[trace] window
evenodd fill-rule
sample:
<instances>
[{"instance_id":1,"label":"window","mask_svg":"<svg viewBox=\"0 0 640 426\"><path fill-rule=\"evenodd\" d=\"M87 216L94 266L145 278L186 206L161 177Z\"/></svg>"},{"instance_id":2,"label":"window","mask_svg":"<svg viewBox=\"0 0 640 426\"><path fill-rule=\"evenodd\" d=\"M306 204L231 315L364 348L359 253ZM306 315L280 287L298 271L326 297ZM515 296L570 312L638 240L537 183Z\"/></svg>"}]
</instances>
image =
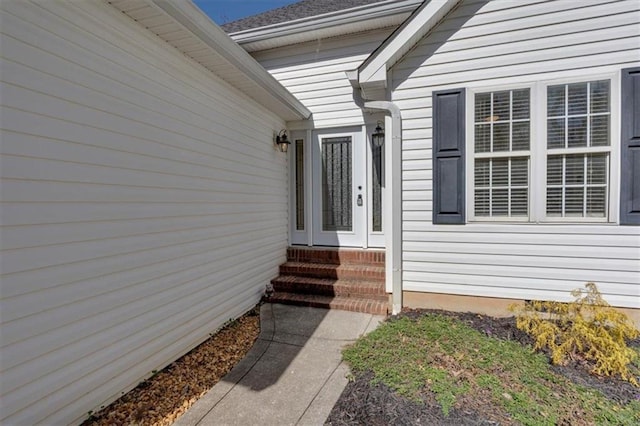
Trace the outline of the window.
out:
<instances>
[{"instance_id":1,"label":"window","mask_svg":"<svg viewBox=\"0 0 640 426\"><path fill-rule=\"evenodd\" d=\"M474 180L475 184L474 205L476 217L528 217L529 183L530 117L530 93L529 89L484 93L475 94L474 129Z\"/></svg>"},{"instance_id":2,"label":"window","mask_svg":"<svg viewBox=\"0 0 640 426\"><path fill-rule=\"evenodd\" d=\"M295 190L296 212L296 230L301 231L305 229L305 212L304 205L305 201L304 184L304 164L305 160L304 155L304 146L302 138L295 141Z\"/></svg>"},{"instance_id":3,"label":"window","mask_svg":"<svg viewBox=\"0 0 640 426\"><path fill-rule=\"evenodd\" d=\"M475 220L538 221L602 221L609 217L610 166L611 158L611 80L594 80L561 84L543 84L496 91L479 91L471 95L473 115L472 137L470 143L471 158L468 164L473 169L469 176L472 188L470 192L470 217Z\"/></svg>"},{"instance_id":4,"label":"window","mask_svg":"<svg viewBox=\"0 0 640 426\"><path fill-rule=\"evenodd\" d=\"M607 205L610 134L610 82L606 80L547 86L547 164L546 215L551 218L580 217L607 217Z\"/></svg>"}]
</instances>

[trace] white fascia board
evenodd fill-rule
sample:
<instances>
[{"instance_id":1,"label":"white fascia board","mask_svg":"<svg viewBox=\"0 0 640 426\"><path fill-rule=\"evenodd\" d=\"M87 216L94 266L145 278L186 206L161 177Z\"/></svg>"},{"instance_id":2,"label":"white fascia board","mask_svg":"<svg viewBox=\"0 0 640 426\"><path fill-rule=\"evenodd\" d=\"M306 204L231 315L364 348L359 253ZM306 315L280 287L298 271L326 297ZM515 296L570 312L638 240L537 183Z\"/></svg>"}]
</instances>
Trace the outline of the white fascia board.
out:
<instances>
[{"instance_id":1,"label":"white fascia board","mask_svg":"<svg viewBox=\"0 0 640 426\"><path fill-rule=\"evenodd\" d=\"M235 32L230 34L232 39L242 45L242 44L302 33L309 33L316 30L334 28L334 33L327 33L326 37L342 35L343 31L342 27L348 24L403 13L412 12L423 0L389 0L357 7L299 19Z\"/></svg>"},{"instance_id":2,"label":"white fascia board","mask_svg":"<svg viewBox=\"0 0 640 426\"><path fill-rule=\"evenodd\" d=\"M311 112L254 59L225 33L220 27L215 24L196 6L190 1L149 0L155 5L208 46L216 53L221 56L239 72L250 80L258 84L270 94L277 101L283 104L300 119L307 119L311 116Z\"/></svg>"},{"instance_id":3,"label":"white fascia board","mask_svg":"<svg viewBox=\"0 0 640 426\"><path fill-rule=\"evenodd\" d=\"M381 45L358 69L360 83L363 87L369 85L377 86L381 84L386 85L387 71L434 27L460 0L430 0L421 6L385 41Z\"/></svg>"}]
</instances>

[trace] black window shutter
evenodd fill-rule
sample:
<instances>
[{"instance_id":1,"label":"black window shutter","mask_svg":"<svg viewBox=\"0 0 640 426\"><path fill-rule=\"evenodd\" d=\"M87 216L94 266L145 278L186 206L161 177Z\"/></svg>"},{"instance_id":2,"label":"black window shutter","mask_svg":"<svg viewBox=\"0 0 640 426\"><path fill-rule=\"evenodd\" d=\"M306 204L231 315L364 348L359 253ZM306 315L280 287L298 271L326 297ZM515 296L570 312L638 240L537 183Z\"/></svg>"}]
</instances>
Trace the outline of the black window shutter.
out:
<instances>
[{"instance_id":1,"label":"black window shutter","mask_svg":"<svg viewBox=\"0 0 640 426\"><path fill-rule=\"evenodd\" d=\"M621 90L621 173L620 202L620 225L640 225L640 67L622 69Z\"/></svg>"},{"instance_id":2,"label":"black window shutter","mask_svg":"<svg viewBox=\"0 0 640 426\"><path fill-rule=\"evenodd\" d=\"M432 96L433 106L433 224L465 224L465 88L440 91L434 91Z\"/></svg>"}]
</instances>

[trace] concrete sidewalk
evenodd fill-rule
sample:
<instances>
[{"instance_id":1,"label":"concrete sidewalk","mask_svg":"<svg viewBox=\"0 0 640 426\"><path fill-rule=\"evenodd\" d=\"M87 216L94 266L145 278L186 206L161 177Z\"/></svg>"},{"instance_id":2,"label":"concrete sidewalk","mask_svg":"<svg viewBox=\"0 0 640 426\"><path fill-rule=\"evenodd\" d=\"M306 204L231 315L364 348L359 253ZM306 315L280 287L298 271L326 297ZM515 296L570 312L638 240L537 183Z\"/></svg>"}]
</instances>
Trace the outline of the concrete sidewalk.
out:
<instances>
[{"instance_id":1,"label":"concrete sidewalk","mask_svg":"<svg viewBox=\"0 0 640 426\"><path fill-rule=\"evenodd\" d=\"M323 424L347 383L348 368L341 360L341 349L362 335L376 328L384 317L360 313L273 304L264 304L261 308L261 332L254 346L243 360L175 423L176 426L237 425L319 425Z\"/></svg>"}]
</instances>

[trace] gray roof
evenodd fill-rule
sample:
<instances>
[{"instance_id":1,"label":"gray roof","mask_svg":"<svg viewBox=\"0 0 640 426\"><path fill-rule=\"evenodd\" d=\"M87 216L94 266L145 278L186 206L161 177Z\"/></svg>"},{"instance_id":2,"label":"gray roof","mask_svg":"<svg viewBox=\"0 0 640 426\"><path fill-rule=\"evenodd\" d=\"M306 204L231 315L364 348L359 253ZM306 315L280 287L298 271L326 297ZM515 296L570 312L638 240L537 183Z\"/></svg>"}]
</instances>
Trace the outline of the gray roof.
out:
<instances>
[{"instance_id":1,"label":"gray roof","mask_svg":"<svg viewBox=\"0 0 640 426\"><path fill-rule=\"evenodd\" d=\"M236 32L294 20L352 8L359 6L380 2L385 0L304 0L296 3L262 13L244 18L221 25L222 29L228 33L232 33Z\"/></svg>"}]
</instances>

